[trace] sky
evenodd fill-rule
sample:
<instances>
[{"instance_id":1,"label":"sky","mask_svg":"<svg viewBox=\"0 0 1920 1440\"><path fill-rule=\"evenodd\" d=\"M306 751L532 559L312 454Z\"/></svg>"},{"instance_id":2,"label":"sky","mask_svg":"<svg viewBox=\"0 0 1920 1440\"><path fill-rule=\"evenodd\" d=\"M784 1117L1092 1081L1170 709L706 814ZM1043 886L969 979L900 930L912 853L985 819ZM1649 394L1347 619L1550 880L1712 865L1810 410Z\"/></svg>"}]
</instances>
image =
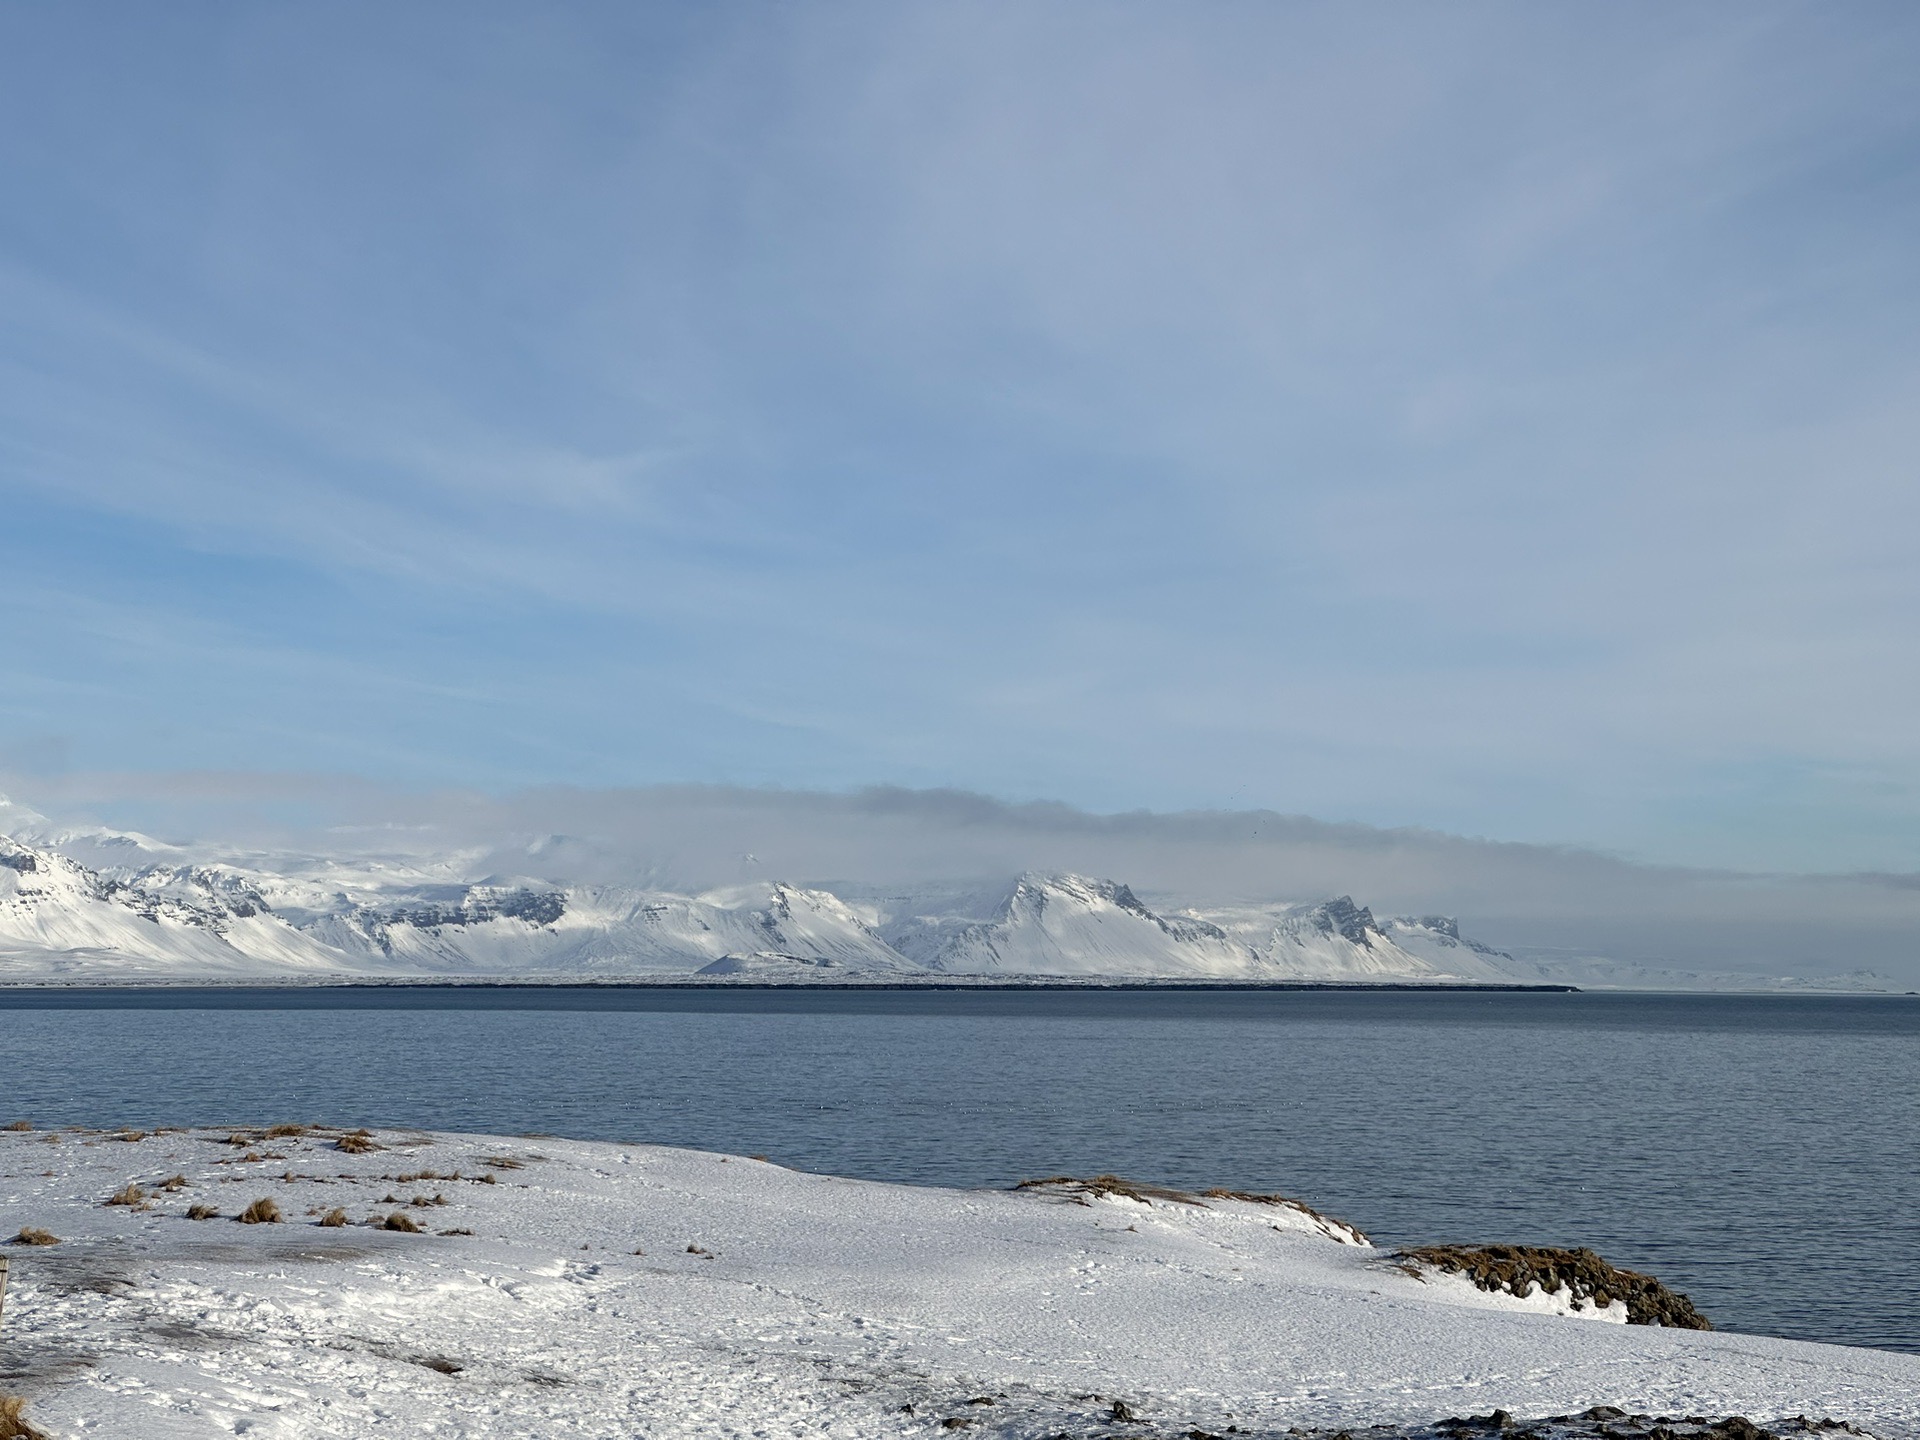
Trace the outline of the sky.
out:
<instances>
[{"instance_id":1,"label":"sky","mask_svg":"<svg viewBox=\"0 0 1920 1440\"><path fill-rule=\"evenodd\" d=\"M151 794L188 783L487 794L686 785L851 795L876 784L1114 812L1256 811L1594 850L1663 866L1826 873L1920 869L1920 12L1909 4L1042 4L16 5L0 9L0 581L10 642L0 677L0 777L12 793Z\"/></svg>"}]
</instances>

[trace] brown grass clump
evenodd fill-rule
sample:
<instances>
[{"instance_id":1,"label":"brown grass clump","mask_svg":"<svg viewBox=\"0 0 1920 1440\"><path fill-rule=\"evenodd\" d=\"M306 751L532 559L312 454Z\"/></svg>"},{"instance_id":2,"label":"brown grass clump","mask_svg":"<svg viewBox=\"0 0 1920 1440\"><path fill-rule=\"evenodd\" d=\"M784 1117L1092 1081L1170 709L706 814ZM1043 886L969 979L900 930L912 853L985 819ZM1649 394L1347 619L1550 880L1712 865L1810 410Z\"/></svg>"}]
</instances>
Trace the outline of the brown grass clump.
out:
<instances>
[{"instance_id":1,"label":"brown grass clump","mask_svg":"<svg viewBox=\"0 0 1920 1440\"><path fill-rule=\"evenodd\" d=\"M106 1137L113 1140L128 1143L137 1143L147 1138L148 1132L137 1130L124 1130Z\"/></svg>"},{"instance_id":2,"label":"brown grass clump","mask_svg":"<svg viewBox=\"0 0 1920 1440\"><path fill-rule=\"evenodd\" d=\"M346 1210L339 1208L335 1208L328 1211L316 1222L319 1226L327 1228L337 1228L346 1226L350 1221Z\"/></svg>"},{"instance_id":3,"label":"brown grass clump","mask_svg":"<svg viewBox=\"0 0 1920 1440\"><path fill-rule=\"evenodd\" d=\"M299 1136L306 1135L309 1127L299 1124L289 1124L272 1125L264 1132L267 1139Z\"/></svg>"},{"instance_id":4,"label":"brown grass clump","mask_svg":"<svg viewBox=\"0 0 1920 1440\"><path fill-rule=\"evenodd\" d=\"M479 1162L485 1166L502 1170L516 1170L524 1168L524 1162L511 1156L485 1157Z\"/></svg>"},{"instance_id":5,"label":"brown grass clump","mask_svg":"<svg viewBox=\"0 0 1920 1440\"><path fill-rule=\"evenodd\" d=\"M170 1192L175 1192L188 1186L189 1182L183 1174L177 1174L160 1182L158 1188Z\"/></svg>"},{"instance_id":6,"label":"brown grass clump","mask_svg":"<svg viewBox=\"0 0 1920 1440\"><path fill-rule=\"evenodd\" d=\"M137 1183L129 1183L102 1203L107 1206L140 1207L147 1199L146 1193Z\"/></svg>"},{"instance_id":7,"label":"brown grass clump","mask_svg":"<svg viewBox=\"0 0 1920 1440\"><path fill-rule=\"evenodd\" d=\"M1464 1275L1483 1291L1507 1292L1524 1299L1538 1288L1548 1293L1566 1289L1575 1303L1605 1308L1617 1299L1626 1302L1629 1323L1700 1330L1713 1328L1685 1295L1672 1291L1652 1276L1615 1267L1589 1248L1565 1249L1511 1245L1470 1246L1442 1245L1407 1249L1397 1252L1394 1259L1417 1275L1420 1265Z\"/></svg>"},{"instance_id":8,"label":"brown grass clump","mask_svg":"<svg viewBox=\"0 0 1920 1440\"><path fill-rule=\"evenodd\" d=\"M16 1395L0 1393L0 1440L49 1440L45 1433L28 1423L24 1417L25 1398Z\"/></svg>"},{"instance_id":9,"label":"brown grass clump","mask_svg":"<svg viewBox=\"0 0 1920 1440\"><path fill-rule=\"evenodd\" d=\"M1082 1204L1109 1196L1116 1196L1148 1204L1156 1200L1206 1208L1197 1196L1171 1188L1129 1181L1109 1173L1087 1178L1062 1175L1019 1181L1013 1188L1017 1190L1049 1190L1068 1195Z\"/></svg>"},{"instance_id":10,"label":"brown grass clump","mask_svg":"<svg viewBox=\"0 0 1920 1440\"><path fill-rule=\"evenodd\" d=\"M335 1142L335 1148L342 1152L352 1154L362 1154L375 1152L383 1148L371 1139L369 1132L361 1131L343 1135Z\"/></svg>"},{"instance_id":11,"label":"brown grass clump","mask_svg":"<svg viewBox=\"0 0 1920 1440\"><path fill-rule=\"evenodd\" d=\"M1201 1192L1205 1199L1230 1199L1246 1203L1291 1209L1312 1219L1328 1234L1358 1244L1368 1243L1368 1237L1354 1225L1327 1215L1303 1201L1279 1194L1243 1192L1214 1188Z\"/></svg>"},{"instance_id":12,"label":"brown grass clump","mask_svg":"<svg viewBox=\"0 0 1920 1440\"><path fill-rule=\"evenodd\" d=\"M380 1229L410 1233L421 1233L421 1227L411 1218L402 1212L395 1211L380 1222Z\"/></svg>"},{"instance_id":13,"label":"brown grass clump","mask_svg":"<svg viewBox=\"0 0 1920 1440\"><path fill-rule=\"evenodd\" d=\"M1366 1244L1368 1239L1357 1227L1319 1212L1306 1203L1283 1195L1235 1191L1222 1188L1207 1189L1198 1195L1173 1188L1126 1180L1109 1173L1086 1178L1062 1175L1019 1181L1013 1189L1049 1192L1064 1195L1083 1205L1112 1195L1148 1205L1158 1202L1208 1208L1207 1200L1227 1200L1290 1209L1314 1220L1326 1234L1347 1243Z\"/></svg>"},{"instance_id":14,"label":"brown grass clump","mask_svg":"<svg viewBox=\"0 0 1920 1440\"><path fill-rule=\"evenodd\" d=\"M32 1246L48 1246L60 1244L60 1239L44 1229L28 1226L21 1229L10 1242L17 1245Z\"/></svg>"},{"instance_id":15,"label":"brown grass clump","mask_svg":"<svg viewBox=\"0 0 1920 1440\"><path fill-rule=\"evenodd\" d=\"M196 1221L210 1220L219 1216L219 1208L206 1204L197 1204L190 1207L187 1213L187 1218Z\"/></svg>"},{"instance_id":16,"label":"brown grass clump","mask_svg":"<svg viewBox=\"0 0 1920 1440\"><path fill-rule=\"evenodd\" d=\"M10 1123L3 1128L8 1132L31 1132L34 1127L31 1121L21 1119Z\"/></svg>"},{"instance_id":17,"label":"brown grass clump","mask_svg":"<svg viewBox=\"0 0 1920 1440\"><path fill-rule=\"evenodd\" d=\"M271 1223L281 1223L282 1217L281 1212L276 1202L270 1198L264 1197L253 1202L235 1219L240 1223L248 1224Z\"/></svg>"}]
</instances>

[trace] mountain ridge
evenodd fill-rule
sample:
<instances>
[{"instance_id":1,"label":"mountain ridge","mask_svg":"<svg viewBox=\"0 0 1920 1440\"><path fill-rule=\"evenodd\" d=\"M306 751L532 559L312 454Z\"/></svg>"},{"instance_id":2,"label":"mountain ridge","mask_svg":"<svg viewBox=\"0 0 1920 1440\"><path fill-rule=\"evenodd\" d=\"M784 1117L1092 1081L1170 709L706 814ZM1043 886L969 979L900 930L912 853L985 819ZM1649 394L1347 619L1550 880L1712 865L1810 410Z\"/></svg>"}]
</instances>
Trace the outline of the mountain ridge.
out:
<instances>
[{"instance_id":1,"label":"mountain ridge","mask_svg":"<svg viewBox=\"0 0 1920 1440\"><path fill-rule=\"evenodd\" d=\"M1217 911L1153 909L1125 882L1062 872L1026 872L1000 885L944 885L884 894L762 880L693 894L646 886L573 885L501 874L459 879L459 856L406 866L312 855L274 867L197 859L182 849L127 832L62 831L33 816L0 841L0 978L413 977L928 977L1420 981L1512 980L1500 952L1464 941L1446 917L1379 919L1348 897ZM115 863L96 869L68 851Z\"/></svg>"}]
</instances>

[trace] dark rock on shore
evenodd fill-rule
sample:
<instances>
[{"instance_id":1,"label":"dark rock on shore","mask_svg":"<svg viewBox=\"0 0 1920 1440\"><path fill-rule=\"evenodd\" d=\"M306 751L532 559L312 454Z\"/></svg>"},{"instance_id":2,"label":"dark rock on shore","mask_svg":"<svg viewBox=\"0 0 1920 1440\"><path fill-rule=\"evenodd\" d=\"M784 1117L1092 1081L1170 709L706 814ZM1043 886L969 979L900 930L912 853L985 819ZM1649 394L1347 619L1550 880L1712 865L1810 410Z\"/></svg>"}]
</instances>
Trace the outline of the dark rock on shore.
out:
<instances>
[{"instance_id":1,"label":"dark rock on shore","mask_svg":"<svg viewBox=\"0 0 1920 1440\"><path fill-rule=\"evenodd\" d=\"M1115 1430L1111 1423L1084 1430L1064 1430L1045 1436L1044 1440L1193 1440L1345 1440L1802 1440L1806 1437L1868 1436L1868 1432L1846 1421L1795 1416L1759 1424L1744 1416L1682 1417L1630 1414L1615 1406L1597 1405L1579 1414L1519 1420L1506 1411L1415 1425L1366 1425L1359 1422L1336 1428L1269 1430L1226 1426L1224 1433L1180 1423L1153 1422L1129 1412L1125 1429Z\"/></svg>"}]
</instances>

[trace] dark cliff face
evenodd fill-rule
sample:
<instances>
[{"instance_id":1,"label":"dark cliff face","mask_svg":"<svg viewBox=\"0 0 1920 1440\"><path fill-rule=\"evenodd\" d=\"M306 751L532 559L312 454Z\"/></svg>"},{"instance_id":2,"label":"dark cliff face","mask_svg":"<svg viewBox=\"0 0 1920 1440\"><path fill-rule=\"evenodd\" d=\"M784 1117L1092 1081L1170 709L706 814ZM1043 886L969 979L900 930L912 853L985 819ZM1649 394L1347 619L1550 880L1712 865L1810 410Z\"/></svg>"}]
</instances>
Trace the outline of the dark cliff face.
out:
<instances>
[{"instance_id":1,"label":"dark cliff face","mask_svg":"<svg viewBox=\"0 0 1920 1440\"><path fill-rule=\"evenodd\" d=\"M1315 927L1329 935L1336 934L1362 946L1369 946L1378 928L1369 908L1355 905L1350 896L1341 896L1323 903L1314 910L1312 918Z\"/></svg>"},{"instance_id":2,"label":"dark cliff face","mask_svg":"<svg viewBox=\"0 0 1920 1440\"><path fill-rule=\"evenodd\" d=\"M565 913L566 903L563 893L552 891L520 890L504 894L471 893L459 904L428 904L396 910L384 918L386 924L406 924L419 929L434 929L478 924L504 917L519 919L536 926L552 925Z\"/></svg>"}]
</instances>

